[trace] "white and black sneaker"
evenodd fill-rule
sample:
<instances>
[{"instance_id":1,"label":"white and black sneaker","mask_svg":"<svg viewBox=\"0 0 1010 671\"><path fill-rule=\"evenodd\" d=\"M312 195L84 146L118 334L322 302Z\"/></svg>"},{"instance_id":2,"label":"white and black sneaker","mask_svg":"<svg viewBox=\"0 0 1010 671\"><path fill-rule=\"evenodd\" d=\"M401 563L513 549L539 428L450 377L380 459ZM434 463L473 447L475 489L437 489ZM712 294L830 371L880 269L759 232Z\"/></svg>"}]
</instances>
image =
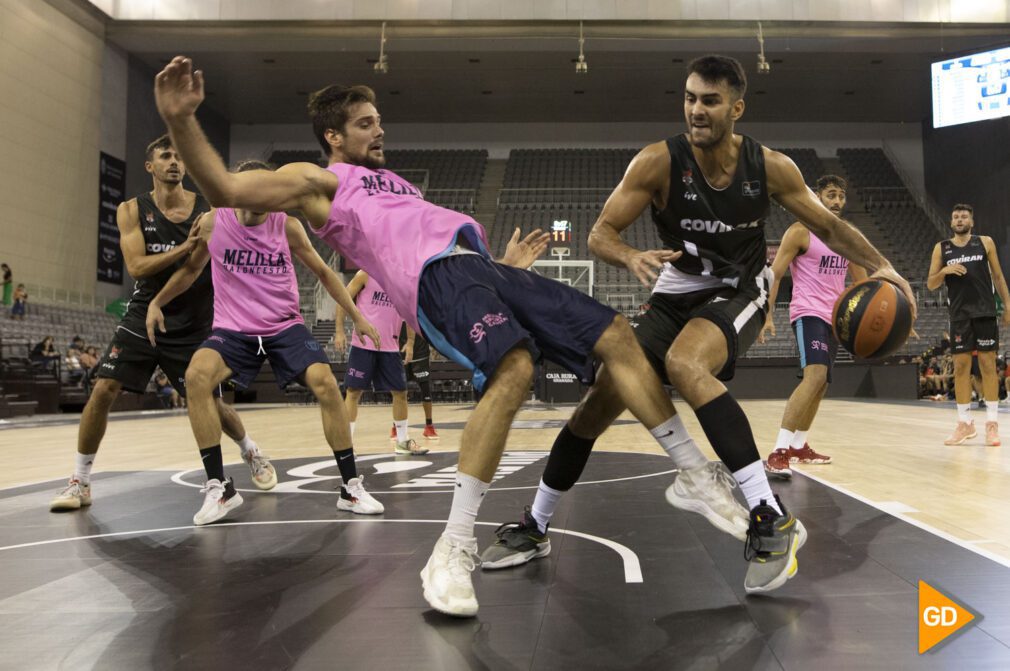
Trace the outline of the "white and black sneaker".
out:
<instances>
[{"instance_id":1,"label":"white and black sneaker","mask_svg":"<svg viewBox=\"0 0 1010 671\"><path fill-rule=\"evenodd\" d=\"M241 496L235 489L231 479L227 477L223 483L216 479L209 479L200 491L206 494L203 505L193 518L193 523L198 526L212 523L225 517L229 512L242 504L243 500Z\"/></svg>"},{"instance_id":2,"label":"white and black sneaker","mask_svg":"<svg viewBox=\"0 0 1010 671\"><path fill-rule=\"evenodd\" d=\"M750 522L748 512L734 497L733 490L738 486L732 475L720 461L712 461L698 468L681 470L673 484L666 489L666 499L673 506L679 509L700 514L718 529L742 541L746 540Z\"/></svg>"}]
</instances>

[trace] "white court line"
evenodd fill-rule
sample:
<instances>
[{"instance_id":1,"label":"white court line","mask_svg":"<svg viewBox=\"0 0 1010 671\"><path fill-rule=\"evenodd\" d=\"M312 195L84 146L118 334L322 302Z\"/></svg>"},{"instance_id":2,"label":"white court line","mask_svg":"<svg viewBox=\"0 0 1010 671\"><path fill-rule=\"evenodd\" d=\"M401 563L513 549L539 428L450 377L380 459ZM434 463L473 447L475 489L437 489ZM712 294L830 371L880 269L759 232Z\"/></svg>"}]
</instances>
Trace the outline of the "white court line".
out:
<instances>
[{"instance_id":1,"label":"white court line","mask_svg":"<svg viewBox=\"0 0 1010 671\"><path fill-rule=\"evenodd\" d=\"M245 522L228 522L202 526L187 525L181 526L105 533L32 542L0 547L0 552L11 550L77 541L136 535L142 535L194 529L213 529L227 527L280 525L294 524L411 523L445 524L447 520L415 519L334 519L330 520L288 520ZM580 532L557 528L551 528L551 532L573 536L598 543L616 552L622 559L625 583L642 583L643 579L640 562L635 552L623 545L604 538ZM477 525L498 527L500 523L492 522L476 522Z\"/></svg>"},{"instance_id":2,"label":"white court line","mask_svg":"<svg viewBox=\"0 0 1010 671\"><path fill-rule=\"evenodd\" d=\"M1005 567L1010 568L1010 559L978 547L974 543L992 542L987 540L975 541L966 541L911 517L907 514L894 509L893 502L883 502L883 505L866 498L850 490L796 468L792 469L803 476L874 508L965 549L975 553Z\"/></svg>"}]
</instances>

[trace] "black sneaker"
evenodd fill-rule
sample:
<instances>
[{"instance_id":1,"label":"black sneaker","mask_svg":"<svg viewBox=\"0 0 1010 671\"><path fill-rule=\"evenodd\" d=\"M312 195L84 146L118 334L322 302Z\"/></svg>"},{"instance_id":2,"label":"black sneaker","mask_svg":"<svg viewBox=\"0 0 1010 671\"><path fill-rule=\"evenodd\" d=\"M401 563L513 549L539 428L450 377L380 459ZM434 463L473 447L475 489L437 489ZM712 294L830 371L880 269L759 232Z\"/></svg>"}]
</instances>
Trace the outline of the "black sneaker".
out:
<instances>
[{"instance_id":1,"label":"black sneaker","mask_svg":"<svg viewBox=\"0 0 1010 671\"><path fill-rule=\"evenodd\" d=\"M481 556L481 568L487 570L500 569L524 564L533 559L546 556L550 551L550 541L546 532L541 533L536 522L531 514L531 508L526 506L521 522L501 524L496 530L497 541L486 549Z\"/></svg>"},{"instance_id":2,"label":"black sneaker","mask_svg":"<svg viewBox=\"0 0 1010 671\"><path fill-rule=\"evenodd\" d=\"M748 593L768 592L780 587L797 573L798 565L796 554L806 541L807 534L801 522L789 513L776 494L775 499L783 513L781 514L763 500L750 512L750 526L747 533L747 542L745 546L745 558L749 563L747 574L745 580L745 588Z\"/></svg>"}]
</instances>

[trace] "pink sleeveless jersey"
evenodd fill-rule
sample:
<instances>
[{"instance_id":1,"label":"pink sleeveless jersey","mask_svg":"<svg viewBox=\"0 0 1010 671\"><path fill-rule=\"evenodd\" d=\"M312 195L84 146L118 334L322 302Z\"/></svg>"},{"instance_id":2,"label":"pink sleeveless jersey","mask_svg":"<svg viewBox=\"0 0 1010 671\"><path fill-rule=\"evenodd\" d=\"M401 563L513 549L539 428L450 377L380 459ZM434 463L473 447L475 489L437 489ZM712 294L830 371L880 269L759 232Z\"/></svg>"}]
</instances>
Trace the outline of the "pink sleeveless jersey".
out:
<instances>
[{"instance_id":1,"label":"pink sleeveless jersey","mask_svg":"<svg viewBox=\"0 0 1010 671\"><path fill-rule=\"evenodd\" d=\"M380 335L380 345L377 351L388 352L399 352L399 346L398 339L401 325L404 321L393 305L384 289L370 276L363 289L355 297L356 304L363 317L371 323L378 331ZM370 339L364 338L355 330L352 339L352 344L358 348L376 351L376 348Z\"/></svg>"},{"instance_id":2,"label":"pink sleeveless jersey","mask_svg":"<svg viewBox=\"0 0 1010 671\"><path fill-rule=\"evenodd\" d=\"M222 328L252 336L267 336L274 335L291 326L305 323L300 313L297 282L285 229L287 215L283 213L270 213L262 224L246 227L240 223L234 210L221 208L216 211L215 226L209 243L214 291L214 328Z\"/></svg>"},{"instance_id":3,"label":"pink sleeveless jersey","mask_svg":"<svg viewBox=\"0 0 1010 671\"><path fill-rule=\"evenodd\" d=\"M467 215L443 208L425 201L418 190L406 180L387 170L374 170L350 164L336 163L327 168L338 177L339 183L326 225L313 232L357 267L361 268L385 290L390 302L413 329L419 331L417 312L418 284L422 272L427 264L450 253L461 235L470 248L490 258L486 235L482 226Z\"/></svg>"},{"instance_id":4,"label":"pink sleeveless jersey","mask_svg":"<svg viewBox=\"0 0 1010 671\"><path fill-rule=\"evenodd\" d=\"M848 260L834 252L810 232L808 248L805 253L799 255L789 264L793 280L793 291L790 306L790 322L795 321L801 317L812 316L820 318L830 325L834 303L845 288Z\"/></svg>"}]
</instances>

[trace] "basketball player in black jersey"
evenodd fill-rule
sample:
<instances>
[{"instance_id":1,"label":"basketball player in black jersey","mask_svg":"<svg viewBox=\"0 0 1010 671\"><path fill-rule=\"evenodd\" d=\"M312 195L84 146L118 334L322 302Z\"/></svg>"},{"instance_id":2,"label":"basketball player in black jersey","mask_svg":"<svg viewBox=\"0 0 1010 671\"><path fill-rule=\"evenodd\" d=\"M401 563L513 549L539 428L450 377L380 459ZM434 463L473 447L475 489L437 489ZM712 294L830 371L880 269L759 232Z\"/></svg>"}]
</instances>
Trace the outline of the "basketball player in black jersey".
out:
<instances>
[{"instance_id":1,"label":"basketball player in black jersey","mask_svg":"<svg viewBox=\"0 0 1010 671\"><path fill-rule=\"evenodd\" d=\"M143 394L156 367L161 368L180 395L185 396L185 371L194 352L209 334L213 317L213 295L209 265L192 287L164 308L167 332L155 348L147 341L145 320L149 303L172 275L186 260L198 243L199 235L191 226L210 207L201 196L182 187L186 168L166 134L151 142L146 149L145 169L152 175L153 190L121 204L116 214L121 236L120 242L128 272L136 282L127 310L98 366L97 381L81 416L75 470L67 486L50 502L51 511L78 509L91 504L90 472L107 425L109 411L123 389ZM277 484L274 469L247 435L238 414L217 398L224 432L239 444L256 486L267 490Z\"/></svg>"},{"instance_id":2,"label":"basketball player in black jersey","mask_svg":"<svg viewBox=\"0 0 1010 671\"><path fill-rule=\"evenodd\" d=\"M989 446L1000 446L997 420L999 383L996 366L999 335L994 290L998 291L1003 303L1002 323L1010 326L1010 299L993 240L987 236L973 235L973 208L966 204L956 204L953 209L950 223L954 236L936 244L933 251L927 282L927 289L936 290L943 284L947 286L950 333L954 365L954 381L958 420L955 430L945 441L945 445L959 445L977 435L970 413L972 352L977 350L987 414L985 444Z\"/></svg>"},{"instance_id":3,"label":"basketball player in black jersey","mask_svg":"<svg viewBox=\"0 0 1010 671\"><path fill-rule=\"evenodd\" d=\"M747 418L721 381L731 379L736 361L755 340L765 319L771 274L767 267L763 220L773 198L832 249L877 276L896 282L911 300L910 286L856 229L830 212L805 185L801 173L789 158L734 132L734 124L743 115L746 78L738 61L722 56L705 56L689 64L684 103L687 132L646 147L632 161L590 233L589 248L604 261L631 270L646 287L655 283L649 309L633 323L636 336L660 378L674 387L693 409L713 448L737 481L751 509L745 555L750 561L744 587L749 592L767 592L780 586L797 571L796 553L807 536L802 526L770 490ZM605 368L554 443L533 507L519 523L500 527L497 542L483 553L483 566L493 568L519 564L548 552L547 523L562 492L575 485L594 442L624 409L614 392ZM639 250L623 242L621 234L649 207L665 247L661 250ZM685 492L680 476L667 491L668 501L680 508Z\"/></svg>"}]
</instances>

